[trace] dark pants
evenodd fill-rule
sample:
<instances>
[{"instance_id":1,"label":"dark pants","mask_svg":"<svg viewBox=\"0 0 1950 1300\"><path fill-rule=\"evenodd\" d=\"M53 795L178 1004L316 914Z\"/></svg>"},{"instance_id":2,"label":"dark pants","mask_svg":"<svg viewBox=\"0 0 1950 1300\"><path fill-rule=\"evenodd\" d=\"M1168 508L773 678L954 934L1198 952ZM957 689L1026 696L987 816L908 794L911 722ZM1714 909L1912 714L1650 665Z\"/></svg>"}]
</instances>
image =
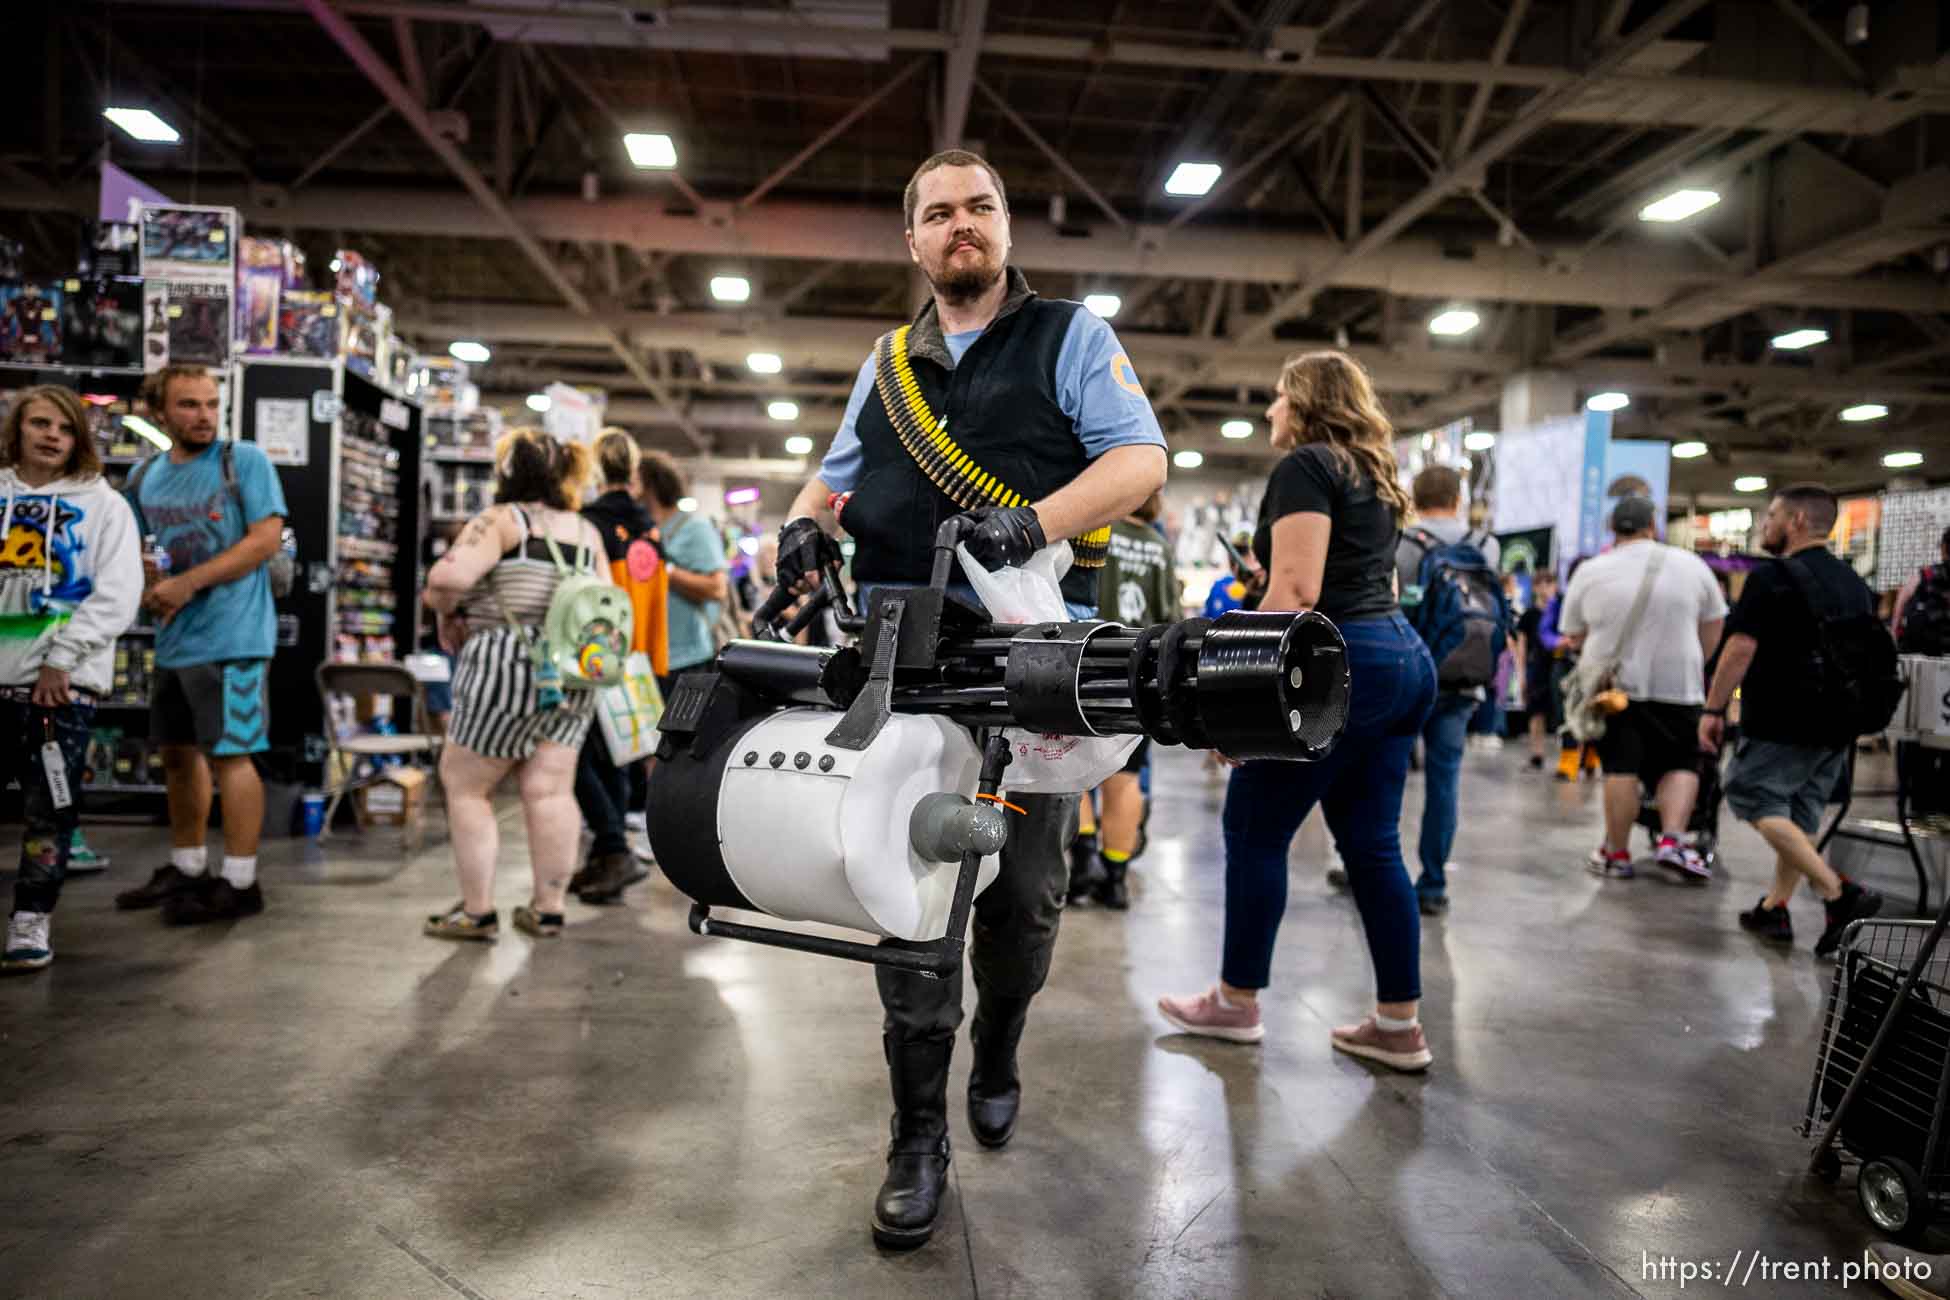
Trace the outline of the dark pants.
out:
<instances>
[{"instance_id":1,"label":"dark pants","mask_svg":"<svg viewBox=\"0 0 1950 1300\"><path fill-rule=\"evenodd\" d=\"M597 727L591 727L580 751L575 782L575 796L584 819L594 838L590 852L592 857L630 852L624 821L629 795L628 773L612 762L607 743Z\"/></svg>"},{"instance_id":2,"label":"dark pants","mask_svg":"<svg viewBox=\"0 0 1950 1300\"><path fill-rule=\"evenodd\" d=\"M1436 696L1435 668L1420 638L1399 614L1343 623L1351 676L1350 715L1341 742L1320 762L1252 761L1233 770L1222 815L1226 862L1226 914L1221 980L1235 988L1258 989L1268 986L1273 950L1287 901L1288 854L1293 836L1318 802L1345 865L1375 967L1378 1002L1398 1002L1419 999L1419 910L1403 859L1398 824L1411 749Z\"/></svg>"},{"instance_id":3,"label":"dark pants","mask_svg":"<svg viewBox=\"0 0 1950 1300\"><path fill-rule=\"evenodd\" d=\"M1001 853L999 875L974 901L973 937L969 959L979 995L1027 1000L1041 989L1048 973L1068 882L1069 863L1066 848L1075 831L1078 795L1013 795L1009 800L1026 810L1023 814L1009 813L1009 837ZM936 979L876 966L876 978L885 1013L885 1032L898 1040L914 1040L955 1034L963 1017L962 972ZM903 941L885 940L899 947Z\"/></svg>"},{"instance_id":4,"label":"dark pants","mask_svg":"<svg viewBox=\"0 0 1950 1300\"><path fill-rule=\"evenodd\" d=\"M1446 692L1438 696L1421 730L1424 743L1424 804L1418 848L1422 874L1416 883L1417 890L1439 896L1446 893L1446 865L1458 825L1459 777L1466 746L1466 730L1481 704L1470 696Z\"/></svg>"},{"instance_id":5,"label":"dark pants","mask_svg":"<svg viewBox=\"0 0 1950 1300\"><path fill-rule=\"evenodd\" d=\"M14 910L47 913L54 911L67 871L73 833L78 826L83 771L94 712L94 704L77 696L72 704L51 710L0 697L0 736L16 738L0 747L0 784L17 779L23 793L22 846L14 895ZM42 747L51 737L60 747L66 766L71 801L66 808L55 808L42 761Z\"/></svg>"}]
</instances>

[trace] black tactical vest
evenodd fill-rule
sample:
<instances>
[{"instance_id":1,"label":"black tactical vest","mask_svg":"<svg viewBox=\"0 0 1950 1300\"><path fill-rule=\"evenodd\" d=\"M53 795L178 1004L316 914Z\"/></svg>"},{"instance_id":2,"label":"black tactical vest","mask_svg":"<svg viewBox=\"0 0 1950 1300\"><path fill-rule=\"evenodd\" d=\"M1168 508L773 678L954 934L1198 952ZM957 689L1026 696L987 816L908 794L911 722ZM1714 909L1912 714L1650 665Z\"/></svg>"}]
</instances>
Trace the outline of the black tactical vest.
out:
<instances>
[{"instance_id":1,"label":"black tactical vest","mask_svg":"<svg viewBox=\"0 0 1950 1300\"><path fill-rule=\"evenodd\" d=\"M1090 461L1057 397L1055 372L1059 351L1080 303L1038 298L1017 270L1009 269L1010 293L1001 311L955 365L949 358L932 301L924 307L909 334L909 360L922 394L937 419L945 419L951 438L976 464L1033 503L1076 479ZM876 390L868 395L855 424L863 452L862 474L838 521L856 543L851 572L859 584L921 585L931 576L933 538L941 522L964 511L928 479L904 449ZM1066 600L1095 607L1100 569L1073 567L1061 584Z\"/></svg>"}]
</instances>

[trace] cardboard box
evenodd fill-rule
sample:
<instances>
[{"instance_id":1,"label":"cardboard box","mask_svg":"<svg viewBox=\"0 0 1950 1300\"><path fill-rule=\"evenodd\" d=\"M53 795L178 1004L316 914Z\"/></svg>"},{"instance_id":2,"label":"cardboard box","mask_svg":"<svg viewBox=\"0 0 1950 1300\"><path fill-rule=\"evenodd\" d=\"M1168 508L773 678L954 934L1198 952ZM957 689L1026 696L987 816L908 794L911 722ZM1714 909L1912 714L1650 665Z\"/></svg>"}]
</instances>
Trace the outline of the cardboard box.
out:
<instances>
[{"instance_id":1,"label":"cardboard box","mask_svg":"<svg viewBox=\"0 0 1950 1300\"><path fill-rule=\"evenodd\" d=\"M356 792L362 821L367 825L404 827L418 823L423 814L425 793L428 773L425 769L397 766L385 769L376 781Z\"/></svg>"}]
</instances>

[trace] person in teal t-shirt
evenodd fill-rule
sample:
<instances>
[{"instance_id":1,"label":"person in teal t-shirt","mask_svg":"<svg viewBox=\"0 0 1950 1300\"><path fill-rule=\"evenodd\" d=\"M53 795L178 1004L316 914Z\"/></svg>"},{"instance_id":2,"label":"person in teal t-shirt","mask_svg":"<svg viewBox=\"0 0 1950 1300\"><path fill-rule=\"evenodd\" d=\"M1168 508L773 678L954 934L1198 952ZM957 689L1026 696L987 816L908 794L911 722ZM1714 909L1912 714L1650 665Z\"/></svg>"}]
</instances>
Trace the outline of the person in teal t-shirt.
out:
<instances>
[{"instance_id":1,"label":"person in teal t-shirt","mask_svg":"<svg viewBox=\"0 0 1950 1300\"><path fill-rule=\"evenodd\" d=\"M688 495L682 474L669 457L657 452L645 452L639 466L639 482L643 490L644 504L659 527L660 548L669 570L670 589L667 610L668 671L662 683L667 699L671 682L681 671L709 663L717 653L714 629L729 591L728 563L722 540L712 522L677 506Z\"/></svg>"},{"instance_id":2,"label":"person in teal t-shirt","mask_svg":"<svg viewBox=\"0 0 1950 1300\"><path fill-rule=\"evenodd\" d=\"M166 574L144 557L152 576L142 603L157 618L157 676L151 691L150 738L162 744L173 843L169 863L155 871L149 883L116 896L124 910L161 906L166 923L183 925L253 915L264 908L255 868L265 795L251 755L269 748L269 663L275 647L275 615L267 566L281 542L286 505L276 471L255 443L226 443L219 438L220 402L216 381L200 366L170 366L145 380L144 400L170 436L171 449L140 466L131 479L133 504L144 535L153 535L169 559ZM225 853L221 872L208 872L206 838L214 785L222 794ZM226 480L225 456L236 488Z\"/></svg>"}]
</instances>

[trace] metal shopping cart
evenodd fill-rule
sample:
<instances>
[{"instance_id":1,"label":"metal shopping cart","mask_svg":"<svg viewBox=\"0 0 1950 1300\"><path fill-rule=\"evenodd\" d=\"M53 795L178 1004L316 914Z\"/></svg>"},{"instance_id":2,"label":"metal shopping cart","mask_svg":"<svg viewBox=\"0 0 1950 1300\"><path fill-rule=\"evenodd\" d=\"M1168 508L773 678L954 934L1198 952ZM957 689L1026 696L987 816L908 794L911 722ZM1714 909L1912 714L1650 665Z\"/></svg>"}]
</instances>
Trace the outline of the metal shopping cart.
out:
<instances>
[{"instance_id":1,"label":"metal shopping cart","mask_svg":"<svg viewBox=\"0 0 1950 1300\"><path fill-rule=\"evenodd\" d=\"M1950 1101L1950 951L1939 951L1939 941L1950 919L1950 902L1935 920L1858 921L1844 932L1827 1001L1824 1026L1802 1131L1804 1137L1819 1133L1810 1169L1831 1184L1840 1177L1844 1153L1860 1164L1856 1192L1863 1211L1876 1227L1892 1237L1912 1242L1950 1200L1950 1153L1945 1150L1946 1103Z\"/></svg>"}]
</instances>

